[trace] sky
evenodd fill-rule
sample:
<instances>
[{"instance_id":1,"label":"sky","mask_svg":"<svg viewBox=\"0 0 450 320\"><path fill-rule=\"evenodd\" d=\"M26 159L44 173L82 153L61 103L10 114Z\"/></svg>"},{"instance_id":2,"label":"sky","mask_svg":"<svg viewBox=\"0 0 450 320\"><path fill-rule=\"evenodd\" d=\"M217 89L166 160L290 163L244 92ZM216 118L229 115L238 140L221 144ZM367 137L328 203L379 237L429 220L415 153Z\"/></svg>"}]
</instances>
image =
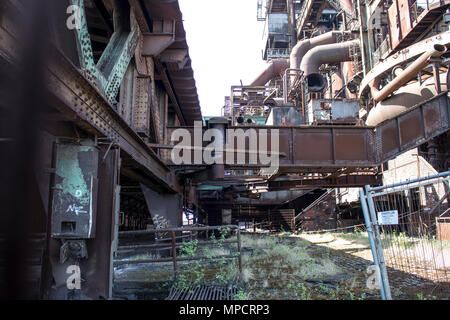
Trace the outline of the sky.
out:
<instances>
[{"instance_id":1,"label":"sky","mask_svg":"<svg viewBox=\"0 0 450 320\"><path fill-rule=\"evenodd\" d=\"M257 10L257 0L179 0L181 11L183 16L190 56L203 116L220 116L225 96L230 96L231 85L240 85L241 79L245 86L253 80L264 67L266 63L262 59L263 42L262 42L264 22L258 22L256 18Z\"/></svg>"}]
</instances>

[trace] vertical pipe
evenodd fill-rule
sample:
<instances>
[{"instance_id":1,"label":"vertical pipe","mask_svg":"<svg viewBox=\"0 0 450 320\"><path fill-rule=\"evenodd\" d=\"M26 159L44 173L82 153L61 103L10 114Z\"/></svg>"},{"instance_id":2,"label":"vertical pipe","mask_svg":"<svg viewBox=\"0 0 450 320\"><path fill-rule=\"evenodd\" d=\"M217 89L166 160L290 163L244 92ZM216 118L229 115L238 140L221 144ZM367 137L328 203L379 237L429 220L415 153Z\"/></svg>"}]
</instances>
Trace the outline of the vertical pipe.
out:
<instances>
[{"instance_id":1,"label":"vertical pipe","mask_svg":"<svg viewBox=\"0 0 450 320\"><path fill-rule=\"evenodd\" d=\"M223 151L224 147L226 144L226 128L228 121L224 118L216 117L209 120L209 124L212 129L220 130L220 137L214 137L218 140L214 140L213 144L215 149L220 151L216 151L215 158L215 163L211 167L212 179L224 179L224 172L225 168L224 163L224 157L225 153Z\"/></svg>"},{"instance_id":2,"label":"vertical pipe","mask_svg":"<svg viewBox=\"0 0 450 320\"><path fill-rule=\"evenodd\" d=\"M432 66L433 68L433 73L436 90L437 94L439 94L442 92L441 87L439 71L439 63L437 62L433 62Z\"/></svg>"},{"instance_id":3,"label":"vertical pipe","mask_svg":"<svg viewBox=\"0 0 450 320\"><path fill-rule=\"evenodd\" d=\"M375 245L372 225L367 206L366 199L363 189L360 189L359 193L361 205L363 213L367 231L370 244L373 258L375 267L376 267L376 271L378 282L380 289L380 293L383 300L386 299L383 286L378 258L377 250Z\"/></svg>"},{"instance_id":4,"label":"vertical pipe","mask_svg":"<svg viewBox=\"0 0 450 320\"><path fill-rule=\"evenodd\" d=\"M392 300L389 284L385 261L381 242L381 238L379 230L379 227L375 213L375 208L374 204L373 199L370 192L370 188L367 184L365 187L367 200L370 214L372 220L374 224L375 244L377 249L380 268L380 272L382 277L385 296L386 300Z\"/></svg>"},{"instance_id":5,"label":"vertical pipe","mask_svg":"<svg viewBox=\"0 0 450 320\"><path fill-rule=\"evenodd\" d=\"M334 98L335 97L337 92L343 88L344 84L343 78L342 74L340 70L335 70L337 71L333 73L331 77L332 80L331 81L332 84L331 89L333 91L332 94L332 98Z\"/></svg>"},{"instance_id":6,"label":"vertical pipe","mask_svg":"<svg viewBox=\"0 0 450 320\"><path fill-rule=\"evenodd\" d=\"M346 86L347 85L349 84L349 80L353 78L355 74L354 69L354 61L347 61L341 63L341 67L343 78ZM348 99L356 99L356 93L351 93L347 86L345 90L345 97Z\"/></svg>"},{"instance_id":7,"label":"vertical pipe","mask_svg":"<svg viewBox=\"0 0 450 320\"><path fill-rule=\"evenodd\" d=\"M345 7L345 11L353 14L353 8L352 1L350 0L340 0L339 2L341 7Z\"/></svg>"},{"instance_id":8,"label":"vertical pipe","mask_svg":"<svg viewBox=\"0 0 450 320\"><path fill-rule=\"evenodd\" d=\"M297 42L297 32L296 27L295 12L294 1L292 0L288 0L288 3L290 15L290 21L291 27L290 25L291 38L290 40L291 46L292 49L296 44Z\"/></svg>"},{"instance_id":9,"label":"vertical pipe","mask_svg":"<svg viewBox=\"0 0 450 320\"><path fill-rule=\"evenodd\" d=\"M363 27L367 24L366 21L363 21L363 17L362 13L360 0L357 0L357 8L359 13L358 17L359 21L360 29L361 49L362 64L363 74L365 77L366 73L366 63L367 65L366 56L366 49L364 43L367 41L364 41L364 29L370 30L368 29L370 28L365 28ZM369 59L369 68L373 67L372 66L372 60L370 41L370 37L367 37L368 50L369 54L367 56ZM368 19L367 16L367 7L366 10L366 19Z\"/></svg>"}]
</instances>

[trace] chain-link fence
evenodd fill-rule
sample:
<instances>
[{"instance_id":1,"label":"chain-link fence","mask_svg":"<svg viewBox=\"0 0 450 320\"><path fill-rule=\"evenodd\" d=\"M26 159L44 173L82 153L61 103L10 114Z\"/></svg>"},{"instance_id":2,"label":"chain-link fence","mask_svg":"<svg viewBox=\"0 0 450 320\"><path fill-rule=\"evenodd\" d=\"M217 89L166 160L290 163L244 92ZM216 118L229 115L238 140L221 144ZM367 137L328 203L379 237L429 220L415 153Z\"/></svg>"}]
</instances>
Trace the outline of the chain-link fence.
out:
<instances>
[{"instance_id":1,"label":"chain-link fence","mask_svg":"<svg viewBox=\"0 0 450 320\"><path fill-rule=\"evenodd\" d=\"M391 299L388 277L392 272L403 272L436 284L436 294L446 296L450 294L450 234L449 229L450 221L449 217L450 191L450 171L433 176L391 185L372 188L366 185L365 192L361 191L361 202L365 217L375 263L379 267L380 287L383 299Z\"/></svg>"}]
</instances>

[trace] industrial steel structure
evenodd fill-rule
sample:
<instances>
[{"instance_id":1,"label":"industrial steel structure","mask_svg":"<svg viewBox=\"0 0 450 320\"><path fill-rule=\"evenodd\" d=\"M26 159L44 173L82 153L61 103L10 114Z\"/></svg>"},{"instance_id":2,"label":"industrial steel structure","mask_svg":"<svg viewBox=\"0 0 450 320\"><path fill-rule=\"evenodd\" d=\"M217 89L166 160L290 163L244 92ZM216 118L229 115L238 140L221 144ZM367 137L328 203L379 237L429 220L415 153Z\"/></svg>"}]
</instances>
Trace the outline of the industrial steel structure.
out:
<instances>
[{"instance_id":1,"label":"industrial steel structure","mask_svg":"<svg viewBox=\"0 0 450 320\"><path fill-rule=\"evenodd\" d=\"M112 298L113 262L118 246L119 232L163 228L176 232L184 225L239 225L243 228L261 226L271 229L326 228L337 227L341 209L336 202L342 195L341 189L381 184L389 161L412 149L438 172L450 169L449 127L450 123L448 49L450 45L449 16L450 0L420 1L396 0L385 1L257 0L257 20L265 22L263 57L268 66L248 85L233 86L223 108L223 116L203 119L178 0L63 0L53 1L5 0L0 3L0 140L2 216L0 238L7 262L3 259L3 294L49 299L69 299L73 293L67 286L67 267L78 265L84 284L74 298L107 299ZM212 147L213 163L203 157ZM179 152L182 159L191 161L174 161L173 152ZM278 162L275 169L262 155Z\"/></svg>"}]
</instances>

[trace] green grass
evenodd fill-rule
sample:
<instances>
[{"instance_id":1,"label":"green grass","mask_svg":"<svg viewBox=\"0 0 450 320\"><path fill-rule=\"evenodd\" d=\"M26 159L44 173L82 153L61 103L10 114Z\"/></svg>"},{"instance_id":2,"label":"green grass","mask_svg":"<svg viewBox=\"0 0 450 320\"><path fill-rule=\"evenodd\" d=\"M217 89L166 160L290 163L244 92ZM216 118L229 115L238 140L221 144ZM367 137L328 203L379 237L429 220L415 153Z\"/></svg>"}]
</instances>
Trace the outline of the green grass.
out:
<instances>
[{"instance_id":1,"label":"green grass","mask_svg":"<svg viewBox=\"0 0 450 320\"><path fill-rule=\"evenodd\" d=\"M183 245L179 254L188 257L205 257L200 260L178 262L179 279L174 283L166 277L172 273L171 263L160 270L136 270L136 277L166 278L168 288L173 284L180 288L186 288L193 284L214 284L221 285L238 284L239 290L235 298L240 300L253 299L268 299L335 300L339 299L352 300L357 300L379 298L378 291L367 291L366 285L366 274L362 272L348 275L348 271L343 270L334 262L335 250L329 247L318 245L301 238L285 234L279 235L266 235L241 234L242 260L242 273L240 273L236 259L207 259L214 257L236 253L237 244L224 243L225 231L214 239L214 245L202 245L203 240L188 242ZM335 240L341 239L355 243L368 245L367 233L363 232L324 235ZM393 289L393 296L397 298L434 299L427 293L421 295L417 288L410 292ZM152 259L158 256L139 254L128 259ZM397 243L407 240L402 233L393 237Z\"/></svg>"},{"instance_id":2,"label":"green grass","mask_svg":"<svg viewBox=\"0 0 450 320\"><path fill-rule=\"evenodd\" d=\"M343 233L333 234L334 237L342 238L343 239L361 244L365 245L369 245L370 244L369 242L368 235L366 231L358 231L360 232Z\"/></svg>"},{"instance_id":3,"label":"green grass","mask_svg":"<svg viewBox=\"0 0 450 320\"><path fill-rule=\"evenodd\" d=\"M306 283L314 279L326 279L337 275L343 272L333 261L328 258L328 254L321 248L313 246L308 242L299 238L290 238L285 235L281 236L276 236L262 235L258 236L252 235L242 235L242 247L244 248L242 280L245 282L247 292L251 300L263 298L268 299L300 299L304 300L315 299L319 296L317 289ZM328 292L321 296L323 299L330 294Z\"/></svg>"}]
</instances>

